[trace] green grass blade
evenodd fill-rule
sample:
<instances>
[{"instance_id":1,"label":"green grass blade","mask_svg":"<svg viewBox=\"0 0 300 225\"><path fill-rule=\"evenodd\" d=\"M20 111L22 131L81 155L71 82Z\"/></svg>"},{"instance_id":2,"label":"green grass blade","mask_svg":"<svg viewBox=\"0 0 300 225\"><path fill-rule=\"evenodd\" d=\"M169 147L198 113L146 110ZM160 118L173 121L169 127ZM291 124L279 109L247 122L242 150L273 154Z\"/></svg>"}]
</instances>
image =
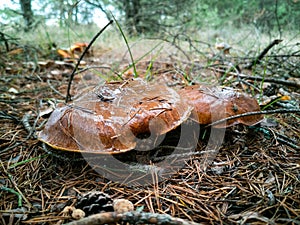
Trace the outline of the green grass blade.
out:
<instances>
[{"instance_id":1,"label":"green grass blade","mask_svg":"<svg viewBox=\"0 0 300 225\"><path fill-rule=\"evenodd\" d=\"M129 52L132 63L132 64L134 71L134 78L137 78L138 76L135 64L132 53L130 49L130 47L128 43L127 39L120 25L112 13L112 16L119 30L120 31L123 38L126 44L128 51Z\"/></svg>"},{"instance_id":2,"label":"green grass blade","mask_svg":"<svg viewBox=\"0 0 300 225\"><path fill-rule=\"evenodd\" d=\"M35 157L25 160L15 163L10 166L9 165L9 169L11 169L24 164L31 162L38 159L43 158L49 155L47 154L43 154L45 155L40 155L42 156Z\"/></svg>"},{"instance_id":3,"label":"green grass blade","mask_svg":"<svg viewBox=\"0 0 300 225\"><path fill-rule=\"evenodd\" d=\"M163 43L161 42L160 42L151 49L143 55L136 60L134 62L134 65L148 55L155 49L161 45ZM133 67L133 63L132 65L130 65L123 70L122 73L122 74L128 70ZM160 48L159 53L161 50Z\"/></svg>"}]
</instances>

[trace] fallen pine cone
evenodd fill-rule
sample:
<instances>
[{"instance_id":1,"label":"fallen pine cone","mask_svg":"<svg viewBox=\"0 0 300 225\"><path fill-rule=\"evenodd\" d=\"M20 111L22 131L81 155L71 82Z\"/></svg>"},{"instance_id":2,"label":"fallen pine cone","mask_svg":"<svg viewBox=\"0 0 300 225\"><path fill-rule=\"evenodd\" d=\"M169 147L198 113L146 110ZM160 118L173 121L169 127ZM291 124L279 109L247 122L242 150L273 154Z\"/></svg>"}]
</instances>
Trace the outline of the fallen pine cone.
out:
<instances>
[{"instance_id":1,"label":"fallen pine cone","mask_svg":"<svg viewBox=\"0 0 300 225\"><path fill-rule=\"evenodd\" d=\"M82 209L84 212L86 216L92 215L97 213L106 212L110 212L114 211L113 206L113 201L109 195L105 193L98 191L94 191L86 193L82 196L79 197L77 203L75 204L75 208L78 209Z\"/></svg>"}]
</instances>

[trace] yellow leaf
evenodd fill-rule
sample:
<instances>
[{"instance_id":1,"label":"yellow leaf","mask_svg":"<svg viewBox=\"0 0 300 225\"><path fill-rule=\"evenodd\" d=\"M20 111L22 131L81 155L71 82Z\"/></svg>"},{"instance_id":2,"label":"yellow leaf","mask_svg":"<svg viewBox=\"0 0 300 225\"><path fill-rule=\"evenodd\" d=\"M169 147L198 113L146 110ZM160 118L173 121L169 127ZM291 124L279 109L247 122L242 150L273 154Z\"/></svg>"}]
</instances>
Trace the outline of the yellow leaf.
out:
<instances>
[{"instance_id":1,"label":"yellow leaf","mask_svg":"<svg viewBox=\"0 0 300 225\"><path fill-rule=\"evenodd\" d=\"M289 96L283 95L285 96L282 96L281 95L280 100L286 101L291 100L291 97Z\"/></svg>"}]
</instances>

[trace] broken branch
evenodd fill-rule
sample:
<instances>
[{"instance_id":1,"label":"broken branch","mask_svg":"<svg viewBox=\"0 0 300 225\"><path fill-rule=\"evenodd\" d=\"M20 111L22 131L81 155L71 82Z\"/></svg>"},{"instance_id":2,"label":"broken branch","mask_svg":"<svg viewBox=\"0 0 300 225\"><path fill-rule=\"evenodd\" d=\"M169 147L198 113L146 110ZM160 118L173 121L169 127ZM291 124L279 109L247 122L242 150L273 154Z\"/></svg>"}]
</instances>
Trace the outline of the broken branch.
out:
<instances>
[{"instance_id":1,"label":"broken branch","mask_svg":"<svg viewBox=\"0 0 300 225\"><path fill-rule=\"evenodd\" d=\"M90 216L77 221L73 221L65 225L96 225L116 223L133 224L158 224L181 225L201 225L198 223L184 220L180 218L176 218L171 216L167 214L149 213L143 212L138 212L134 211L136 212L129 212L121 214L117 214L116 212L108 212L96 214Z\"/></svg>"},{"instance_id":2,"label":"broken branch","mask_svg":"<svg viewBox=\"0 0 300 225\"><path fill-rule=\"evenodd\" d=\"M286 113L300 113L300 109L298 108L295 108L291 109L282 109L268 110L262 111L248 112L237 115L231 116L214 122L206 126L207 127L211 126L215 126L216 125L224 122L230 120L242 117L255 115L266 114Z\"/></svg>"},{"instance_id":3,"label":"broken branch","mask_svg":"<svg viewBox=\"0 0 300 225\"><path fill-rule=\"evenodd\" d=\"M254 59L250 64L244 67L244 69L250 69L255 65L257 65L261 63L261 59L265 56L272 47L278 44L283 41L280 39L276 39L268 45L259 55L259 56Z\"/></svg>"},{"instance_id":4,"label":"broken branch","mask_svg":"<svg viewBox=\"0 0 300 225\"><path fill-rule=\"evenodd\" d=\"M295 82L281 79L270 78L266 77L256 76L251 76L244 74L232 72L227 72L227 71L223 69L213 68L213 70L217 72L228 73L226 74L231 75L238 76L240 78L245 78L251 80L261 81L273 83L280 84L288 86L300 88L300 84Z\"/></svg>"}]
</instances>

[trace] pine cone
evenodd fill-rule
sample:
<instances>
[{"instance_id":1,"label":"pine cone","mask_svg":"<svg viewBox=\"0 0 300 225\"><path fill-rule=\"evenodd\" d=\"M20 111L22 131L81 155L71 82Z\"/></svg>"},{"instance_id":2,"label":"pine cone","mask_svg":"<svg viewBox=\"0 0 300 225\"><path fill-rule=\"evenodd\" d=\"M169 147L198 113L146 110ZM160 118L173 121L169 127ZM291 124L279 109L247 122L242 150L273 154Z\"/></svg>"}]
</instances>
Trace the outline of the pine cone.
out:
<instances>
[{"instance_id":1,"label":"pine cone","mask_svg":"<svg viewBox=\"0 0 300 225\"><path fill-rule=\"evenodd\" d=\"M102 212L110 212L114 211L112 203L113 203L113 201L109 195L102 192L96 191L92 191L94 192L89 192L85 194L82 196L78 197L77 204L76 202L75 208L80 209L81 209L85 212L86 216Z\"/></svg>"},{"instance_id":2,"label":"pine cone","mask_svg":"<svg viewBox=\"0 0 300 225\"><path fill-rule=\"evenodd\" d=\"M263 89L263 93L264 95L269 96L276 95L278 91L278 86L273 84L267 83Z\"/></svg>"}]
</instances>

